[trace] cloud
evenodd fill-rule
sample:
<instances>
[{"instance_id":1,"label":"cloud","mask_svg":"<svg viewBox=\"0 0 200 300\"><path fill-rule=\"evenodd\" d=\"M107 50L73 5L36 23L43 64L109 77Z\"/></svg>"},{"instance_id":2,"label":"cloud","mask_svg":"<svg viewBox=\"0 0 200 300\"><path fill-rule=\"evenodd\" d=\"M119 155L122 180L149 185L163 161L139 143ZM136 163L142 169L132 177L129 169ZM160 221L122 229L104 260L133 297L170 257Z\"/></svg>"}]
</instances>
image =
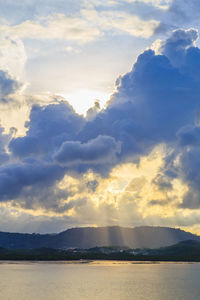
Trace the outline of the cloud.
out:
<instances>
[{"instance_id":1,"label":"cloud","mask_svg":"<svg viewBox=\"0 0 200 300\"><path fill-rule=\"evenodd\" d=\"M2 166L0 170L0 195L1 201L14 199L19 196L23 189L30 186L35 186L39 185L42 189L43 184L47 188L53 184L57 180L61 180L64 174L63 168L59 166L46 163L41 161L37 161L33 159L30 159L23 162L17 163L12 163Z\"/></svg>"},{"instance_id":2,"label":"cloud","mask_svg":"<svg viewBox=\"0 0 200 300\"><path fill-rule=\"evenodd\" d=\"M178 206L185 209L190 209L192 210L200 208L200 191L199 182L200 178L199 176L200 158L199 128L198 124L192 126L184 127L177 133L178 142L175 146L171 155L166 158L165 167L163 171L164 176L170 181L173 178L178 178L186 188L181 201Z\"/></svg>"},{"instance_id":3,"label":"cloud","mask_svg":"<svg viewBox=\"0 0 200 300\"><path fill-rule=\"evenodd\" d=\"M99 113L101 109L100 107L100 103L97 101L95 101L94 105L92 106L94 107L92 107L87 110L87 112L86 116L87 120L91 120L95 118L98 113L98 111Z\"/></svg>"},{"instance_id":4,"label":"cloud","mask_svg":"<svg viewBox=\"0 0 200 300\"><path fill-rule=\"evenodd\" d=\"M175 23L175 18L177 23L186 23L195 22L199 16L200 15L199 11L200 5L198 1L194 0L191 1L187 0L179 1L181 0L173 0L170 7L168 12L171 16Z\"/></svg>"},{"instance_id":5,"label":"cloud","mask_svg":"<svg viewBox=\"0 0 200 300\"><path fill-rule=\"evenodd\" d=\"M117 154L120 153L120 143L116 143L113 137L105 136L101 136L101 135L96 138L91 140L87 143L83 144L78 141L68 141L63 143L60 148L54 156L55 160L62 164L66 165L83 164L106 164L113 164L113 160L116 161L117 159Z\"/></svg>"},{"instance_id":6,"label":"cloud","mask_svg":"<svg viewBox=\"0 0 200 300\"><path fill-rule=\"evenodd\" d=\"M198 37L196 29L189 30L177 30L165 41L157 43L157 52L150 49L143 52L138 58L131 71L117 78L115 91L104 109L100 110L98 103L93 107L86 118L77 114L66 101L59 99L52 104L34 105L31 110L29 120L26 124L27 131L24 136L18 137L11 136L4 142L4 132L0 138L2 145L2 153L7 155L7 159L0 167L0 198L2 204L11 205L13 209L37 211L55 216L70 216L83 224L100 224L101 215L103 224L114 224L118 222L122 224L132 224L133 217L136 225L145 222L151 222L154 215L161 224L174 216L174 209L181 211L199 208L199 162L200 152L199 133L200 75L199 71L200 57L200 51L195 44ZM166 208L167 215L162 214Z\"/></svg>"},{"instance_id":7,"label":"cloud","mask_svg":"<svg viewBox=\"0 0 200 300\"><path fill-rule=\"evenodd\" d=\"M117 16L118 13L120 15L127 14L127 23L126 21L121 24L115 27L127 30L131 35L134 30L131 32L132 27L128 26L135 17L135 28L140 27L140 23L142 26L142 21L147 21L143 25L144 35L150 36L159 34L163 37L167 33L171 34L172 30L178 29L179 27L186 29L189 27L199 27L200 7L200 3L196 0L120 0L116 2L110 2L108 6L105 10L112 11L112 14ZM102 7L106 7L106 3L100 3L96 0L94 0L93 6L96 6L99 11L101 11ZM133 35L139 36L139 31ZM149 23L149 31L148 28L148 21ZM128 20L130 16L130 20ZM138 17L138 21L136 20Z\"/></svg>"},{"instance_id":8,"label":"cloud","mask_svg":"<svg viewBox=\"0 0 200 300\"><path fill-rule=\"evenodd\" d=\"M47 0L39 2L36 0L24 0L18 1L10 0L6 1L0 0L1 11L0 12L0 17L3 21L6 17L6 19L13 24L18 24L24 21L33 19L37 19L38 16L43 17L49 16L56 12L57 13L64 13L73 14L78 12L83 1L77 0L69 0L65 1L61 0L53 1L55 0Z\"/></svg>"},{"instance_id":9,"label":"cloud","mask_svg":"<svg viewBox=\"0 0 200 300\"><path fill-rule=\"evenodd\" d=\"M168 6L165 10L161 11L160 12L160 16L159 13L156 17L156 20L160 20L160 25L156 28L155 32L158 33L164 33L171 32L172 28L176 29L180 27L186 28L189 27L193 26L198 28L199 24L200 9L199 11L200 6L199 2L195 0L173 0L171 1L170 1Z\"/></svg>"},{"instance_id":10,"label":"cloud","mask_svg":"<svg viewBox=\"0 0 200 300\"><path fill-rule=\"evenodd\" d=\"M21 220L26 230L30 219L29 231L38 226L40 231L54 231L54 226L59 230L65 226L118 224L127 225L139 225L143 224L193 226L199 224L200 192L199 184L200 130L199 122L200 86L200 50L198 46L198 31L190 26L199 27L199 1L179 0L165 1L159 0L95 1L55 1L49 0L38 3L34 1L0 1L2 9L0 16L7 20L1 19L0 30L1 43L0 48L0 83L1 123L10 122L6 129L0 127L0 214L4 228L14 226ZM32 96L22 96L30 103L40 102L42 104L32 106L29 119L26 123L26 132L9 132L8 127L24 122L13 103L21 91L22 86L17 77L22 77L26 60L26 49L32 62L38 60L38 48L43 47L42 55L46 57L46 50L51 43L69 50L97 40L104 43L108 36L120 35L124 40L135 41L132 37L148 38L158 34L162 38L167 33L166 40L155 42L152 48L142 52L131 70L117 79L114 93L104 109L100 108L98 102L88 110L86 118L77 114L66 100L55 98L50 101L40 101ZM14 124L10 120L10 112L15 109ZM3 207L7 207L10 213L3 215ZM178 25L184 28L177 30ZM70 85L66 78L66 84Z\"/></svg>"},{"instance_id":11,"label":"cloud","mask_svg":"<svg viewBox=\"0 0 200 300\"><path fill-rule=\"evenodd\" d=\"M181 129L177 134L177 136L179 140L179 144L181 147L192 146L200 146L200 127L198 126L193 125L192 127L191 125L181 128Z\"/></svg>"},{"instance_id":12,"label":"cloud","mask_svg":"<svg viewBox=\"0 0 200 300\"><path fill-rule=\"evenodd\" d=\"M164 42L162 46L161 44L160 52L168 57L173 65L179 67L188 62L183 61L187 59L186 53L188 56L190 53L187 48L190 48L190 51L197 51L198 54L198 48L194 49L195 45L196 40L197 42L198 36L198 31L194 29L184 30L179 29L179 30L174 31L174 33L168 38L166 42ZM189 63L191 64L191 60ZM195 53L192 54L195 55Z\"/></svg>"},{"instance_id":13,"label":"cloud","mask_svg":"<svg viewBox=\"0 0 200 300\"><path fill-rule=\"evenodd\" d=\"M199 5L197 1L193 0L138 0L100 1L99 0L87 1L73 1L69 0L64 3L60 0L55 3L50 0L38 4L35 0L30 1L21 1L20 4L10 1L7 3L0 3L6 13L2 16L3 20L0 26L0 33L17 40L22 39L27 39L46 40L52 39L66 41L72 43L84 44L100 38L107 32L113 32L116 34L127 34L133 36L147 38L155 34L162 34L182 26L198 26L199 12ZM14 9L15 14L11 13ZM9 21L13 19L13 23ZM5 22L4 18L8 19Z\"/></svg>"},{"instance_id":14,"label":"cloud","mask_svg":"<svg viewBox=\"0 0 200 300\"><path fill-rule=\"evenodd\" d=\"M200 206L200 199L199 178L198 174L200 149L199 144L199 103L197 103L194 116L189 118L185 125L176 130L176 135L177 139L173 146L171 154L166 157L166 164L163 173L167 181L169 181L173 178L177 178L181 180L186 189L179 206L186 209L198 209ZM161 48L163 53L169 57L174 66L180 69L182 74L188 73L191 84L193 80L194 85L190 92L190 97L188 94L188 100L190 104L195 94L198 98L199 92L195 88L195 84L199 84L200 76L199 70L200 54L199 48L196 47L195 43L198 36L197 32L193 29L189 30L176 30ZM190 109L185 108L185 112L189 115ZM189 83L188 79L187 83Z\"/></svg>"},{"instance_id":15,"label":"cloud","mask_svg":"<svg viewBox=\"0 0 200 300\"><path fill-rule=\"evenodd\" d=\"M2 206L0 208L1 230L8 232L22 232L27 233L27 232L31 233L35 232L36 233L51 233L60 232L67 228L77 226L77 224L81 224L78 220L72 217L68 216L54 216L42 214L34 214L28 211L19 210L19 208L13 208Z\"/></svg>"},{"instance_id":16,"label":"cloud","mask_svg":"<svg viewBox=\"0 0 200 300\"><path fill-rule=\"evenodd\" d=\"M145 20L141 18L135 14L132 14L122 10L99 10L94 8L92 9L82 9L81 12L84 18L93 24L96 24L97 28L101 28L102 32L113 31L117 34L127 34L132 36L139 37L147 38L153 35L154 31L159 25L159 21L153 20L154 19Z\"/></svg>"},{"instance_id":17,"label":"cloud","mask_svg":"<svg viewBox=\"0 0 200 300\"><path fill-rule=\"evenodd\" d=\"M12 137L12 129L11 129L9 134L5 134L3 127L0 126L0 165L4 165L4 164L8 163L9 159L9 155L7 149L9 143Z\"/></svg>"},{"instance_id":18,"label":"cloud","mask_svg":"<svg viewBox=\"0 0 200 300\"><path fill-rule=\"evenodd\" d=\"M117 34L126 34L137 37L147 38L153 35L154 32L159 25L159 21L152 19L145 20L136 14L132 14L122 10L114 10L111 8L110 10L91 7L93 8L85 8L80 9L79 13L72 15L65 13L56 13L56 9L54 13L32 20L32 19L25 20L16 24L8 24L3 21L0 25L0 35L15 41L19 44L21 40L27 39L42 40L56 40L67 41L73 44L76 43L81 45L98 39L105 33L114 31ZM70 46L68 46L69 50Z\"/></svg>"},{"instance_id":19,"label":"cloud","mask_svg":"<svg viewBox=\"0 0 200 300\"><path fill-rule=\"evenodd\" d=\"M0 33L1 33L15 39L23 39L27 38L32 39L46 39L67 40L78 43L83 44L91 41L97 38L101 33L98 28L96 28L90 24L89 25L88 21L80 17L73 17L63 14L57 14L45 17L38 21L27 20L19 24L14 25L0 24Z\"/></svg>"},{"instance_id":20,"label":"cloud","mask_svg":"<svg viewBox=\"0 0 200 300\"><path fill-rule=\"evenodd\" d=\"M148 153L155 145L163 143L174 143L176 140L176 132L182 127L194 121L198 113L200 88L198 82L200 77L198 71L199 49L192 46L197 35L196 31L192 30L185 31L175 31L172 35L161 47L160 54L156 55L154 51L148 50L139 56L137 61L132 70L123 76L118 78L116 85L117 91L113 95L106 109L102 111L92 120L86 123L79 136L83 143L101 134L111 136L122 143L119 160L124 160L143 155ZM180 66L175 62L180 58Z\"/></svg>"},{"instance_id":21,"label":"cloud","mask_svg":"<svg viewBox=\"0 0 200 300\"><path fill-rule=\"evenodd\" d=\"M125 0L126 2L131 3L138 2L136 3L141 2L148 4L150 4L157 7L161 9L165 9L169 8L169 6L172 1L173 0L139 0L141 1L135 0Z\"/></svg>"},{"instance_id":22,"label":"cloud","mask_svg":"<svg viewBox=\"0 0 200 300\"><path fill-rule=\"evenodd\" d=\"M66 102L60 102L57 104L52 104L45 106L33 105L30 115L30 121L25 124L28 129L26 136L17 138L12 140L9 146L14 155L22 158L29 156L43 156L52 155L61 145L64 141L71 140L75 139L78 133L85 122L83 118L77 114L75 112L71 106Z\"/></svg>"},{"instance_id":23,"label":"cloud","mask_svg":"<svg viewBox=\"0 0 200 300\"><path fill-rule=\"evenodd\" d=\"M44 106L33 106L30 115L30 121L26 124L27 132L24 137L13 138L9 144L9 148L13 156L22 160L27 157L41 160L51 164L57 162L59 167L63 166L65 171L70 170L83 173L90 169L101 174L108 173L115 165L129 161L138 162L141 156L147 155L158 145L162 143L173 145L176 141L178 132L185 126L194 122L196 118L199 105L199 71L194 62L198 58L200 62L199 49L194 46L198 33L194 30L178 30L173 33L171 37L161 44L158 55L152 50L147 50L139 56L137 61L132 70L118 79L116 83L116 90L106 108L98 113L91 119L85 119L77 114L67 102L62 101L58 103Z\"/></svg>"},{"instance_id":24,"label":"cloud","mask_svg":"<svg viewBox=\"0 0 200 300\"><path fill-rule=\"evenodd\" d=\"M10 101L12 101L11 100L10 96L16 93L22 86L22 84L18 82L18 81L9 75L6 71L0 70L0 102L2 103L6 103Z\"/></svg>"},{"instance_id":25,"label":"cloud","mask_svg":"<svg viewBox=\"0 0 200 300\"><path fill-rule=\"evenodd\" d=\"M23 75L24 71L25 64L27 59L25 48L23 43L20 39L16 38L14 39L4 35L5 34L1 34L0 39L1 39L0 48L0 69L6 71L13 76L17 78L21 77Z\"/></svg>"}]
</instances>

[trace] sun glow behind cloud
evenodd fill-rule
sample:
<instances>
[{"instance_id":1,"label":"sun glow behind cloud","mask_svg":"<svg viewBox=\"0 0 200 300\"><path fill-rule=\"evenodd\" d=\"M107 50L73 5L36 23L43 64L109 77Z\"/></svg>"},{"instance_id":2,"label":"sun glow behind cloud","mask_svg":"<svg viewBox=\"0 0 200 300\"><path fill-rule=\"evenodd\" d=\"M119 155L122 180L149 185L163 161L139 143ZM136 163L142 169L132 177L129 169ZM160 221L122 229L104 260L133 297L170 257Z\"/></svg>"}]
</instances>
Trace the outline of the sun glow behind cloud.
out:
<instances>
[{"instance_id":1,"label":"sun glow behind cloud","mask_svg":"<svg viewBox=\"0 0 200 300\"><path fill-rule=\"evenodd\" d=\"M120 165L113 169L109 177L103 179L99 174L89 171L78 178L75 174L67 175L58 184L60 191L67 191L68 197L64 196L60 202L61 210L55 211L48 208L42 208L36 205L33 209L25 209L13 202L8 205L2 204L4 210L9 207L12 218L14 215L16 220L29 214L42 219L47 218L51 219L70 220L78 220L82 224L95 226L114 225L121 225L125 226L146 224L147 225L156 225L158 221L160 225L170 225L171 220L176 216L177 211L174 209L173 202L181 202L182 197L187 188L179 180L174 180L173 185L173 190L168 193L169 202L165 204L167 191L161 190L153 183L159 174L159 171L163 164L165 154L161 146L152 152L149 156L143 157L139 164L129 163ZM152 201L158 201L158 203L152 205ZM63 208L68 208L64 212ZM183 210L182 214L187 214Z\"/></svg>"},{"instance_id":2,"label":"sun glow behind cloud","mask_svg":"<svg viewBox=\"0 0 200 300\"><path fill-rule=\"evenodd\" d=\"M90 108L94 105L95 101L97 101L101 104L100 105L102 109L106 103L109 99L110 98L110 94L103 92L95 90L94 90L83 89L76 92L69 94L62 94L63 97L69 101L69 102L79 114L83 114L85 115L89 108Z\"/></svg>"}]
</instances>

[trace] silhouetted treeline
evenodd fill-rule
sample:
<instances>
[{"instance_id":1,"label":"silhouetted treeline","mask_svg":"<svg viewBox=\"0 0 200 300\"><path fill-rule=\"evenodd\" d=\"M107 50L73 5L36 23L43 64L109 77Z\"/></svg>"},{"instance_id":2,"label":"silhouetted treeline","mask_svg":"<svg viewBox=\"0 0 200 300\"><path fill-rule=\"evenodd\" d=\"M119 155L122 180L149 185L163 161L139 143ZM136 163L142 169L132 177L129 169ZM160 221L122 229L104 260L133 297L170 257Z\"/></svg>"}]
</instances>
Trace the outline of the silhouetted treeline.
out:
<instances>
[{"instance_id":1,"label":"silhouetted treeline","mask_svg":"<svg viewBox=\"0 0 200 300\"><path fill-rule=\"evenodd\" d=\"M87 249L62 250L47 248L42 248L30 250L11 250L3 248L0 248L0 260L20 260L43 261L62 261L85 260L109 260L132 261L181 261L196 262L200 262L200 242L194 241L184 241L172 246L155 249L125 249L118 247L94 247L96 248L85 250Z\"/></svg>"}]
</instances>

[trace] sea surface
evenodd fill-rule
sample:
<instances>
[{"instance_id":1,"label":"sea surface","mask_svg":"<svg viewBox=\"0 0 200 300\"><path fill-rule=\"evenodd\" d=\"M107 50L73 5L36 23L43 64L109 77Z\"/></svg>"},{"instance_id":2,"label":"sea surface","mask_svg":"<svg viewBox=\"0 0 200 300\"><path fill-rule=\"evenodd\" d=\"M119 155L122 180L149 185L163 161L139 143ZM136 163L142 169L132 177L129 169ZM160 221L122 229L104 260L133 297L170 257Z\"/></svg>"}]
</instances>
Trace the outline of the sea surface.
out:
<instances>
[{"instance_id":1,"label":"sea surface","mask_svg":"<svg viewBox=\"0 0 200 300\"><path fill-rule=\"evenodd\" d=\"M121 262L112 262L102 261L86 262L40 262L0 262L0 299L3 300L60 300L83 300L87 299L92 300L124 300L128 299L137 300L196 300L200 299L200 264L196 263L143 263Z\"/></svg>"}]
</instances>

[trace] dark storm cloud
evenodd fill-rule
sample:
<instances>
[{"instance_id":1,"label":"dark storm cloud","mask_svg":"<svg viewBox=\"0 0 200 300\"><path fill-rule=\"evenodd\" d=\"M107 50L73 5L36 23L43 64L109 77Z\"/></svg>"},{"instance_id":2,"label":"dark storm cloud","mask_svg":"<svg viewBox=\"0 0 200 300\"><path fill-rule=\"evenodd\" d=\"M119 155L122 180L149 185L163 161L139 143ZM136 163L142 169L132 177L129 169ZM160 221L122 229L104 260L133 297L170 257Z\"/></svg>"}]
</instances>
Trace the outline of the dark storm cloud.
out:
<instances>
[{"instance_id":1,"label":"dark storm cloud","mask_svg":"<svg viewBox=\"0 0 200 300\"><path fill-rule=\"evenodd\" d=\"M99 113L94 120L86 123L80 135L80 139L84 142L101 134L111 136L122 143L121 150L120 159L125 159L132 155L139 155L147 153L157 144L164 142L173 143L176 139L176 132L185 125L194 121L200 101L199 96L200 92L198 63L200 60L199 49L193 47L197 34L196 30L190 30L186 31L180 30L174 33L162 46L160 55L156 55L153 50L148 50L139 56L137 61L132 70L117 80L117 91L113 96L106 110ZM176 61L179 57L181 62L178 66ZM198 61L194 65L194 57Z\"/></svg>"},{"instance_id":2,"label":"dark storm cloud","mask_svg":"<svg viewBox=\"0 0 200 300\"><path fill-rule=\"evenodd\" d=\"M196 30L176 30L160 47L160 54L158 55L152 50L148 50L141 54L131 71L118 79L116 83L116 91L112 96L106 108L99 112L95 111L91 118L84 118L75 113L71 106L65 101L45 106L33 106L30 115L30 121L26 124L28 133L23 137L13 138L9 145L10 157L17 162L0 167L0 200L5 201L23 198L25 207L34 207L34 203L41 207L48 208L60 212L73 204L61 204L62 200L70 196L55 186L68 172L82 173L90 170L107 176L112 168L118 164L125 162L133 162L138 161L142 155L147 154L157 145L164 143L174 149L174 154L166 159L166 169L157 180L156 184L163 188L170 188L170 179L172 175L180 178L190 184L197 171L198 161L198 155L190 155L185 145L193 143L193 147L198 154L199 139L197 126L200 97L200 50L194 45L198 35ZM178 168L173 162L178 154L180 165ZM187 128L194 128L195 133L189 133ZM189 170L189 165L191 171L183 176L185 168Z\"/></svg>"},{"instance_id":3,"label":"dark storm cloud","mask_svg":"<svg viewBox=\"0 0 200 300\"><path fill-rule=\"evenodd\" d=\"M85 122L83 118L74 112L73 108L66 102L61 102L58 104L53 104L46 106L33 106L30 115L30 121L25 124L28 130L25 137L17 138L12 140L9 147L13 154L17 156L22 158L28 156L32 156L51 155L55 150L59 148L64 141L72 140L76 139L76 136L80 130L84 122Z\"/></svg>"},{"instance_id":4,"label":"dark storm cloud","mask_svg":"<svg viewBox=\"0 0 200 300\"><path fill-rule=\"evenodd\" d=\"M103 164L112 163L113 159L115 162L117 157L116 158L117 153L120 153L120 144L115 141L113 137L105 136L99 136L96 138L91 140L87 143L83 144L78 141L67 141L63 143L58 151L54 156L55 160L62 164L67 165L72 165L77 163L79 164L84 163L89 164L97 164L101 163Z\"/></svg>"},{"instance_id":5,"label":"dark storm cloud","mask_svg":"<svg viewBox=\"0 0 200 300\"><path fill-rule=\"evenodd\" d=\"M56 180L61 180L64 174L63 168L58 165L49 164L44 162L33 159L28 159L17 163L9 164L5 165L0 168L0 197L1 201L13 199L18 196L22 193L23 189L33 186L38 186L42 189L43 188L47 188L55 183Z\"/></svg>"}]
</instances>

